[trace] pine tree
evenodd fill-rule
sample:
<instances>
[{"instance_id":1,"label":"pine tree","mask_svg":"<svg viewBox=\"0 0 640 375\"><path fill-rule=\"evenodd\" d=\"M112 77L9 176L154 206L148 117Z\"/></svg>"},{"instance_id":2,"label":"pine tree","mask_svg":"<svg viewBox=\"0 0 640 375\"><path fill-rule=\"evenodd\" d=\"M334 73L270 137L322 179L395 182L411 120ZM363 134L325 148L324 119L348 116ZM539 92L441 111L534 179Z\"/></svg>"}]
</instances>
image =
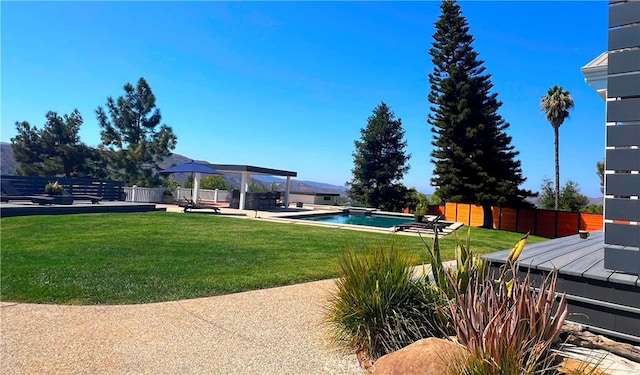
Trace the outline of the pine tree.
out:
<instances>
[{"instance_id":1,"label":"pine tree","mask_svg":"<svg viewBox=\"0 0 640 375\"><path fill-rule=\"evenodd\" d=\"M125 95L114 100L111 96L107 98L107 107L110 117L100 106L96 111L98 122L102 129L101 134L103 146L103 152L108 155L111 172L111 178L123 181L128 184L136 184L140 186L155 186L160 184L160 179L156 173L158 169L158 164L166 157L171 155L171 151L175 148L177 139L170 127L161 123L161 115L159 110L156 106L156 99L150 87L144 78L140 78L135 88L130 82L124 85Z\"/></svg>"},{"instance_id":2,"label":"pine tree","mask_svg":"<svg viewBox=\"0 0 640 375\"><path fill-rule=\"evenodd\" d=\"M428 122L432 127L433 139L432 161L435 166L431 182L437 189L437 194L446 201L481 204L484 209L484 227L493 228L492 205L513 206L529 206L525 199L534 193L518 188L526 179L522 176L521 163L516 158L518 153L511 144L511 138L506 132L510 125L497 113L502 103L497 100L497 93L490 93L493 86L490 75L485 73L484 61L480 60L472 45L474 38L469 32L469 26L462 14L460 6L454 1L445 1L441 5L442 14L437 22L430 53L434 67L433 72L429 75L430 89L428 99L431 104Z\"/></svg>"},{"instance_id":3,"label":"pine tree","mask_svg":"<svg viewBox=\"0 0 640 375\"><path fill-rule=\"evenodd\" d=\"M20 165L17 171L18 175L33 175L47 177L51 177L60 175L66 177L84 176L100 177L99 168L94 166L99 165L99 155L95 150L81 142L79 138L79 131L83 121L81 114L76 108L70 115L59 116L55 111L49 111L46 115L46 122L41 130L25 121L16 123L17 135L11 140L15 158Z\"/></svg>"},{"instance_id":4,"label":"pine tree","mask_svg":"<svg viewBox=\"0 0 640 375\"><path fill-rule=\"evenodd\" d=\"M373 110L373 114L368 119L367 127L361 129L361 139L355 141L354 164L352 171L353 179L346 184L350 187L347 195L352 199L368 207L374 207L390 211L400 211L404 206L406 197L409 191L401 182L404 175L409 169L408 161L410 157L404 150L407 144L404 138L405 132L400 118L396 119L394 113L383 101Z\"/></svg>"},{"instance_id":5,"label":"pine tree","mask_svg":"<svg viewBox=\"0 0 640 375\"><path fill-rule=\"evenodd\" d=\"M41 131L27 121L15 122L17 135L11 139L12 148L15 160L18 164L16 171L16 175L31 176L46 176L40 165L43 159L43 148L41 140Z\"/></svg>"},{"instance_id":6,"label":"pine tree","mask_svg":"<svg viewBox=\"0 0 640 375\"><path fill-rule=\"evenodd\" d=\"M585 195L581 193L579 186L576 182L570 180L561 188L559 196L560 198L558 208L555 208L555 190L553 182L546 177L543 181L539 195L538 204L541 208L551 210L562 210L575 212L584 210L583 209L589 205L589 200Z\"/></svg>"}]
</instances>

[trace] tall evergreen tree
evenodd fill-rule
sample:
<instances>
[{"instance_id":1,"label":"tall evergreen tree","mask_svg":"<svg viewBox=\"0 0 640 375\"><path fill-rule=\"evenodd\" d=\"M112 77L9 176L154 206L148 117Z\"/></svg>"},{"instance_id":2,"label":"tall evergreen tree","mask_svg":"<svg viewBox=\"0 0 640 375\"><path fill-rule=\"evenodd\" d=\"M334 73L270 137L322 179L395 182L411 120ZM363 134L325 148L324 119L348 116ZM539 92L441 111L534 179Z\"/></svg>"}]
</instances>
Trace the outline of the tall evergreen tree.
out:
<instances>
[{"instance_id":1,"label":"tall evergreen tree","mask_svg":"<svg viewBox=\"0 0 640 375\"><path fill-rule=\"evenodd\" d=\"M79 141L79 131L83 121L81 114L76 108L71 114L60 116L55 111L49 111L46 115L46 122L41 130L31 126L28 122L17 122L16 127L18 134L11 141L16 161L21 164L16 173L22 175L53 176L61 175L65 177L86 176L98 177L98 168L94 168L100 162L97 153L90 147Z\"/></svg>"},{"instance_id":2,"label":"tall evergreen tree","mask_svg":"<svg viewBox=\"0 0 640 375\"><path fill-rule=\"evenodd\" d=\"M160 179L157 174L158 164L163 158L171 155L171 151L175 148L177 139L173 132L171 127L161 123L161 116L160 111L156 106L156 99L150 87L144 78L140 78L135 88L130 82L124 85L125 95L118 97L116 101L111 97L107 98L107 108L109 115L100 106L96 111L98 122L102 129L101 134L103 145L103 152L108 155L111 177L129 184L136 184L140 186L154 186L160 184Z\"/></svg>"},{"instance_id":3,"label":"tall evergreen tree","mask_svg":"<svg viewBox=\"0 0 640 375\"><path fill-rule=\"evenodd\" d=\"M10 140L11 142L15 161L18 163L16 174L26 176L44 176L45 172L41 168L43 148L41 141L41 130L25 121L15 123L17 135Z\"/></svg>"},{"instance_id":4,"label":"tall evergreen tree","mask_svg":"<svg viewBox=\"0 0 640 375\"><path fill-rule=\"evenodd\" d=\"M437 189L437 194L446 201L481 204L484 209L484 227L493 228L492 205L515 206L530 206L524 199L535 194L519 187L526 179L522 176L521 163L516 158L518 153L511 144L511 138L506 132L509 126L497 112L502 103L497 100L497 93L490 93L493 86L490 75L485 73L484 61L480 60L472 45L474 38L469 32L468 24L456 2L444 0L441 6L442 13L435 25L432 47L429 51L434 67L433 72L429 74L430 90L428 99L431 104L428 122L432 127L433 139L432 161L435 166L431 182Z\"/></svg>"},{"instance_id":5,"label":"tall evergreen tree","mask_svg":"<svg viewBox=\"0 0 640 375\"><path fill-rule=\"evenodd\" d=\"M498 101L496 93L492 93L491 75L485 73L484 61L480 60L472 45L474 40L459 5L454 1L444 0L441 6L442 13L436 24L432 47L429 51L434 67L429 77L431 88L428 99L432 105L428 119L433 136L431 159L435 166L431 183L436 186L438 195L446 201L481 204L484 209L484 227L493 228L492 205L515 206L531 205L524 198L535 195L531 191L520 189L520 185L526 180L522 175L518 153L511 144L511 138L506 132L510 125L497 113L502 103Z\"/></svg>"},{"instance_id":6,"label":"tall evergreen tree","mask_svg":"<svg viewBox=\"0 0 640 375\"><path fill-rule=\"evenodd\" d=\"M404 138L405 132L400 118L396 119L394 114L385 102L381 102L373 111L372 115L368 119L367 127L361 129L361 139L355 141L354 161L353 176L352 180L346 183L349 188L348 194L350 198L368 207L374 207L390 211L398 211L404 207L406 197L409 191L401 182L404 175L409 169L408 161L411 155L405 153L406 142Z\"/></svg>"}]
</instances>

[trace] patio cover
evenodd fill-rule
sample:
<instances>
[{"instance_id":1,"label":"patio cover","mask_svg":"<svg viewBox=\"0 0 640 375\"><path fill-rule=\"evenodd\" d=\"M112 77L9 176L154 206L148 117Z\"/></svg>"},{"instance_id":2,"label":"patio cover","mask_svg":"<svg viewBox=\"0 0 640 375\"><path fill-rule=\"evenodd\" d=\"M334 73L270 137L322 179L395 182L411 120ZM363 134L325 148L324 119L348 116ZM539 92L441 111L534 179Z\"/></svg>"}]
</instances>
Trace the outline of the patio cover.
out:
<instances>
[{"instance_id":1,"label":"patio cover","mask_svg":"<svg viewBox=\"0 0 640 375\"><path fill-rule=\"evenodd\" d=\"M284 200L285 207L289 206L290 185L291 177L297 177L297 172L246 165L218 164L207 164L211 167L219 171L231 172L236 173L240 173L241 175L240 197L239 208L241 210L245 210L246 194L251 175L268 175L273 176L286 177L286 184Z\"/></svg>"},{"instance_id":2,"label":"patio cover","mask_svg":"<svg viewBox=\"0 0 640 375\"><path fill-rule=\"evenodd\" d=\"M162 174L179 173L194 173L193 198L194 202L198 202L199 183L202 173L209 174L222 174L207 163L196 162L192 159L191 161L170 167L159 172Z\"/></svg>"}]
</instances>

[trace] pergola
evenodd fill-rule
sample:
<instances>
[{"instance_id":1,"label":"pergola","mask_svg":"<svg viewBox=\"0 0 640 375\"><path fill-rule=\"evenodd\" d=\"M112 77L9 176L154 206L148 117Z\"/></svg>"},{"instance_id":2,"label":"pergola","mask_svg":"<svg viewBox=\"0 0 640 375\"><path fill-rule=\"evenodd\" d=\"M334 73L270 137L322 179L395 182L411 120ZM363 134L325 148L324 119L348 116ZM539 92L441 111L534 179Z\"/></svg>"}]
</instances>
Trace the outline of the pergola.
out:
<instances>
[{"instance_id":1,"label":"pergola","mask_svg":"<svg viewBox=\"0 0 640 375\"><path fill-rule=\"evenodd\" d=\"M208 164L212 167L220 171L240 173L241 175L239 210L245 210L246 194L248 189L248 185L250 181L251 175L265 175L286 177L286 184L284 202L285 207L288 207L289 203L290 187L291 177L297 177L297 172L260 167L245 165L217 164Z\"/></svg>"}]
</instances>

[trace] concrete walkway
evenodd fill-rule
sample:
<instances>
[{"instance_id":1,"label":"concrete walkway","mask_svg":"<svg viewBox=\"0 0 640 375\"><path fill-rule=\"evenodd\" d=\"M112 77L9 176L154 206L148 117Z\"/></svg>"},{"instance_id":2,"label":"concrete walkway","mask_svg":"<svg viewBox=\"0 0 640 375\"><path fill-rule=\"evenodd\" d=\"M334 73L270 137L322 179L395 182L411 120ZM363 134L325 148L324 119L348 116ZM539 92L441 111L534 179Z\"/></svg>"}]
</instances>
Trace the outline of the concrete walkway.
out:
<instances>
[{"instance_id":1,"label":"concrete walkway","mask_svg":"<svg viewBox=\"0 0 640 375\"><path fill-rule=\"evenodd\" d=\"M363 374L355 355L338 351L328 342L325 328L321 325L323 312L334 280L325 280L289 286L192 300L139 305L83 306L23 304L5 302L0 304L0 372L4 374Z\"/></svg>"}]
</instances>

